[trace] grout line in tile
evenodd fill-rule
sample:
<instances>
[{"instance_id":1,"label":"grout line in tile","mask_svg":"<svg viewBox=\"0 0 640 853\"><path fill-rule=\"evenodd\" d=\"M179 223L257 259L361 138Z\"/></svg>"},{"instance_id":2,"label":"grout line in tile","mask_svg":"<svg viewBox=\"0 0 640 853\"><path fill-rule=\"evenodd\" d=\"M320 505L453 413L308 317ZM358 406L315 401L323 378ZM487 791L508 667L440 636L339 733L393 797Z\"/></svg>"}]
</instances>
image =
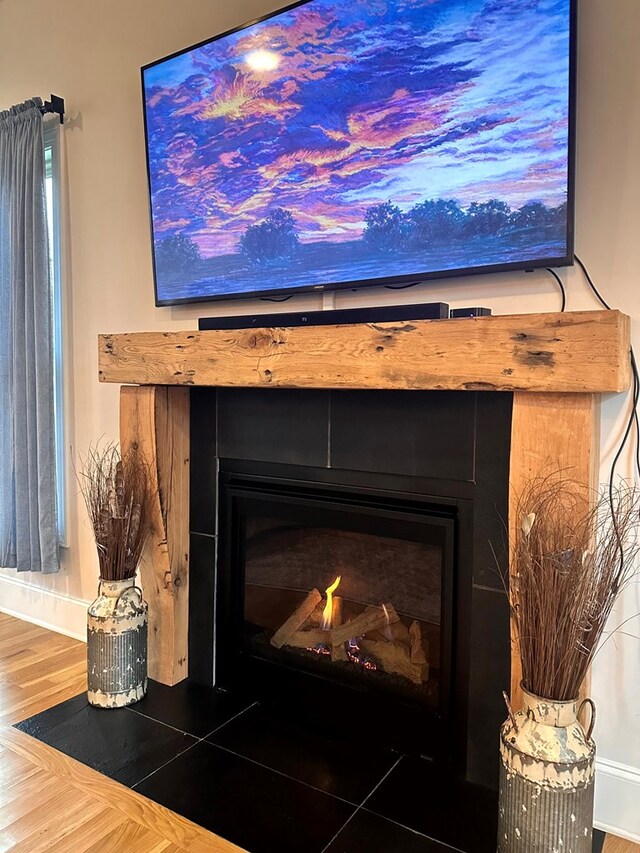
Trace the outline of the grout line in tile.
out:
<instances>
[{"instance_id":1,"label":"grout line in tile","mask_svg":"<svg viewBox=\"0 0 640 853\"><path fill-rule=\"evenodd\" d=\"M251 709L259 704L258 701L254 701L253 703L244 708L232 717L219 725L199 740L205 740L210 737L214 734L222 729L229 724L237 719Z\"/></svg>"},{"instance_id":2,"label":"grout line in tile","mask_svg":"<svg viewBox=\"0 0 640 853\"><path fill-rule=\"evenodd\" d=\"M375 811L365 808L366 803L392 772L398 765L404 756L402 754L395 763L363 801L358 808L357 811L363 810L389 821L415 834L433 841L441 845L458 853L464 853L460 849L438 839L427 835Z\"/></svg>"},{"instance_id":3,"label":"grout line in tile","mask_svg":"<svg viewBox=\"0 0 640 853\"><path fill-rule=\"evenodd\" d=\"M456 853L465 853L461 848L455 847L444 841L433 836L428 835L387 816L371 809L360 807L363 811L367 811L368 813L394 824L397 826L414 834L434 842Z\"/></svg>"},{"instance_id":4,"label":"grout line in tile","mask_svg":"<svg viewBox=\"0 0 640 853\"><path fill-rule=\"evenodd\" d=\"M129 706L123 710L133 711L140 716L167 727L177 732L195 739L198 742L202 741L236 718L247 711L252 707L257 704L257 701L243 709L228 720L221 724L210 732L200 737L192 733L174 726L135 708Z\"/></svg>"},{"instance_id":5,"label":"grout line in tile","mask_svg":"<svg viewBox=\"0 0 640 853\"><path fill-rule=\"evenodd\" d=\"M347 820L338 830L321 852L321 853L325 853L330 846L356 815L363 807L368 800L399 764L403 757L401 754L394 763L373 788L360 804L354 811Z\"/></svg>"},{"instance_id":6,"label":"grout line in tile","mask_svg":"<svg viewBox=\"0 0 640 853\"><path fill-rule=\"evenodd\" d=\"M281 776L289 780L302 785L326 796L340 801L351 806L357 807L357 804L344 798L328 792L300 779L296 778L276 769L218 744L207 741L207 744L213 748L219 749L235 757L249 762L264 769Z\"/></svg>"},{"instance_id":7,"label":"grout line in tile","mask_svg":"<svg viewBox=\"0 0 640 853\"><path fill-rule=\"evenodd\" d=\"M326 852L340 834L347 826L352 820L355 816L360 810L360 807L356 807L353 812L345 822L332 837L326 845L322 849L321 853L326 853Z\"/></svg>"},{"instance_id":8,"label":"grout line in tile","mask_svg":"<svg viewBox=\"0 0 640 853\"><path fill-rule=\"evenodd\" d=\"M144 718L152 721L175 731L181 734L186 735L197 740L198 740L197 736L191 733L158 719L150 715L132 707L128 707L124 709L134 713Z\"/></svg>"},{"instance_id":9,"label":"grout line in tile","mask_svg":"<svg viewBox=\"0 0 640 853\"><path fill-rule=\"evenodd\" d=\"M358 808L363 808L366 803L375 792L395 769L398 765L404 756L400 755L394 763L378 782L364 799L359 805Z\"/></svg>"},{"instance_id":10,"label":"grout line in tile","mask_svg":"<svg viewBox=\"0 0 640 853\"><path fill-rule=\"evenodd\" d=\"M134 789L138 785L145 781L159 771L166 767L175 760L199 744L206 740L209 736L232 720L235 719L258 703L255 702L245 708L229 720L222 724L205 736L198 738L194 735L176 728L165 723L160 723L178 732L186 735L195 741L184 749L179 752L163 764L134 784L131 788ZM139 711L137 711L138 714L156 722L162 722L146 715ZM128 710L136 710L132 708Z\"/></svg>"},{"instance_id":11,"label":"grout line in tile","mask_svg":"<svg viewBox=\"0 0 640 853\"><path fill-rule=\"evenodd\" d=\"M129 786L131 790L135 790L138 786L155 774L166 767L178 758L196 746L202 741L197 740L191 744L183 750L182 750L167 761L145 776L134 784Z\"/></svg>"}]
</instances>

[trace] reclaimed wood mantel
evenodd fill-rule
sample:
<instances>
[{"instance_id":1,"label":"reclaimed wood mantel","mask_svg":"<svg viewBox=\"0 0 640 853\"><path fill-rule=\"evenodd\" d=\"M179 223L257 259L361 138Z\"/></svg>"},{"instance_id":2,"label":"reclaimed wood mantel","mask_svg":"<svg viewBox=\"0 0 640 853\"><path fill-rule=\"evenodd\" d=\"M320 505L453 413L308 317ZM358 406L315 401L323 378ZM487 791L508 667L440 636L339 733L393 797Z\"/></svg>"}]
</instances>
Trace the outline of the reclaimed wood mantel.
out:
<instances>
[{"instance_id":1,"label":"reclaimed wood mantel","mask_svg":"<svg viewBox=\"0 0 640 853\"><path fill-rule=\"evenodd\" d=\"M193 332L147 332L99 336L99 377L104 382L162 385L244 386L349 389L473 390L551 392L608 392L625 390L629 383L629 318L617 311L580 312L519 315L371 324Z\"/></svg>"},{"instance_id":2,"label":"reclaimed wood mantel","mask_svg":"<svg viewBox=\"0 0 640 853\"><path fill-rule=\"evenodd\" d=\"M157 498L152 515L153 529L140 572L149 606L149 676L168 685L184 679L188 673L189 506L189 386L292 388L503 391L514 392L510 461L510 537L513 542L515 498L527 480L547 464L570 470L573 479L584 486L584 501L588 501L597 482L599 455L599 406L601 393L626 391L630 383L630 319L619 311L586 311L355 325L218 331L147 332L99 335L99 381L122 384L120 403L121 447L141 450L151 465ZM512 694L517 695L520 675L518 656L512 656Z\"/></svg>"}]
</instances>

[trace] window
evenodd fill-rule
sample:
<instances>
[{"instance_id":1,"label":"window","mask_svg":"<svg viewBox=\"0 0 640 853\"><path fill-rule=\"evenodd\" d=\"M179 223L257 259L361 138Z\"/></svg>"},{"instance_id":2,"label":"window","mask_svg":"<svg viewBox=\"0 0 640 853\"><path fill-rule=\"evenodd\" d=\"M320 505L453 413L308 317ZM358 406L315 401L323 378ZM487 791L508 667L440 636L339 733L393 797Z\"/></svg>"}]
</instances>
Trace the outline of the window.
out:
<instances>
[{"instance_id":1,"label":"window","mask_svg":"<svg viewBox=\"0 0 640 853\"><path fill-rule=\"evenodd\" d=\"M60 544L66 546L66 518L66 481L63 384L64 376L63 341L63 299L60 227L60 128L57 115L44 123L45 173L45 184L47 215L49 236L49 264L51 280L54 352L54 395L58 528Z\"/></svg>"}]
</instances>

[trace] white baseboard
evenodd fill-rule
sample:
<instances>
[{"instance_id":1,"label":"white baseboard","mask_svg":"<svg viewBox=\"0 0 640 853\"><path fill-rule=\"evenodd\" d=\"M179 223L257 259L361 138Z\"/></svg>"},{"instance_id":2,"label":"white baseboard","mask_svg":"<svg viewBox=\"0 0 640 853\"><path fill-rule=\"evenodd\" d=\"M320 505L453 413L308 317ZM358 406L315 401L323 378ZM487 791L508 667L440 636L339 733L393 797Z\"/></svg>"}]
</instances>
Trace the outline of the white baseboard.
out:
<instances>
[{"instance_id":1,"label":"white baseboard","mask_svg":"<svg viewBox=\"0 0 640 853\"><path fill-rule=\"evenodd\" d=\"M86 641L86 612L89 602L38 586L32 585L11 577L0 576L0 611L23 620L82 641Z\"/></svg>"},{"instance_id":2,"label":"white baseboard","mask_svg":"<svg viewBox=\"0 0 640 853\"><path fill-rule=\"evenodd\" d=\"M640 843L640 769L601 758L596 759L595 824L598 829L637 843Z\"/></svg>"}]
</instances>

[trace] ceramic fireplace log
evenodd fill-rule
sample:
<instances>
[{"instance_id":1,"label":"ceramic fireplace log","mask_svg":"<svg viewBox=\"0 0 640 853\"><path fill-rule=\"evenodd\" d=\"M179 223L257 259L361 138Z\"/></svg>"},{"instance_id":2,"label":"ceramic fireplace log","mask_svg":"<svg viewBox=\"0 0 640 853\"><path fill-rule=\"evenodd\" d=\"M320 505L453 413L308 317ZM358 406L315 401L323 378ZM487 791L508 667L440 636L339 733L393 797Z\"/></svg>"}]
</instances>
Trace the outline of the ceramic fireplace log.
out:
<instances>
[{"instance_id":1,"label":"ceramic fireplace log","mask_svg":"<svg viewBox=\"0 0 640 853\"><path fill-rule=\"evenodd\" d=\"M314 628L319 628L322 623L324 607L325 602L322 599L315 607L314 609L303 625L303 629Z\"/></svg>"},{"instance_id":2,"label":"ceramic fireplace log","mask_svg":"<svg viewBox=\"0 0 640 853\"><path fill-rule=\"evenodd\" d=\"M328 631L317 628L311 628L307 630L299 630L293 633L287 640L285 645L297 648L306 649L310 649L316 646L324 645L328 645L330 641L330 636Z\"/></svg>"},{"instance_id":3,"label":"ceramic fireplace log","mask_svg":"<svg viewBox=\"0 0 640 853\"><path fill-rule=\"evenodd\" d=\"M359 643L360 650L372 658L381 669L390 674L392 673L408 679L418 686L428 679L428 665L412 663L409 648L400 643L381 640L362 639Z\"/></svg>"},{"instance_id":4,"label":"ceramic fireplace log","mask_svg":"<svg viewBox=\"0 0 640 853\"><path fill-rule=\"evenodd\" d=\"M369 632L385 628L388 625L398 621L399 617L392 604L388 603L381 607L369 607L353 619L331 630L331 641L334 646L342 644L351 639L363 636Z\"/></svg>"},{"instance_id":5,"label":"ceramic fireplace log","mask_svg":"<svg viewBox=\"0 0 640 853\"><path fill-rule=\"evenodd\" d=\"M424 650L420 625L418 621L413 621L409 629L410 660L414 664L423 665L427 664L427 657Z\"/></svg>"},{"instance_id":6,"label":"ceramic fireplace log","mask_svg":"<svg viewBox=\"0 0 640 853\"><path fill-rule=\"evenodd\" d=\"M333 605L332 623L334 628L340 627L343 623L343 618L344 610L342 597L334 596ZM348 661L348 656L344 642L337 645L332 644L331 651L331 658L333 662L344 661Z\"/></svg>"},{"instance_id":7,"label":"ceramic fireplace log","mask_svg":"<svg viewBox=\"0 0 640 853\"><path fill-rule=\"evenodd\" d=\"M394 641L410 646L410 637L409 630L405 624L400 620L396 622L392 622L389 626L389 631Z\"/></svg>"},{"instance_id":8,"label":"ceramic fireplace log","mask_svg":"<svg viewBox=\"0 0 640 853\"><path fill-rule=\"evenodd\" d=\"M292 636L300 629L309 618L322 599L321 593L315 588L308 593L304 600L292 614L274 634L270 641L272 646L278 649L287 644Z\"/></svg>"}]
</instances>

